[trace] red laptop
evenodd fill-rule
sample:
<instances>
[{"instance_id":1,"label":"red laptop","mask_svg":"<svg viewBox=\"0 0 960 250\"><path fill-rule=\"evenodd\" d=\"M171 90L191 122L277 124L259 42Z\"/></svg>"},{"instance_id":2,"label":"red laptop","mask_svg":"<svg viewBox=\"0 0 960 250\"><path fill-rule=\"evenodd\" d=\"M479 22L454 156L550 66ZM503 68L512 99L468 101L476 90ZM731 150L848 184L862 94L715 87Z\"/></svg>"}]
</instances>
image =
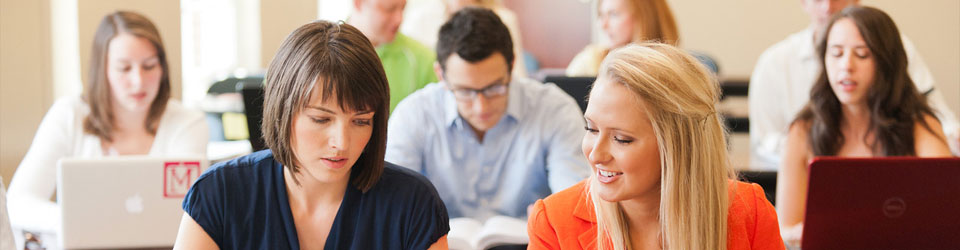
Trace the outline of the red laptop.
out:
<instances>
[{"instance_id":1,"label":"red laptop","mask_svg":"<svg viewBox=\"0 0 960 250\"><path fill-rule=\"evenodd\" d=\"M830 249L960 249L960 158L925 158L903 157L873 158L827 158L815 158L810 167L806 210L801 247L805 250Z\"/></svg>"}]
</instances>

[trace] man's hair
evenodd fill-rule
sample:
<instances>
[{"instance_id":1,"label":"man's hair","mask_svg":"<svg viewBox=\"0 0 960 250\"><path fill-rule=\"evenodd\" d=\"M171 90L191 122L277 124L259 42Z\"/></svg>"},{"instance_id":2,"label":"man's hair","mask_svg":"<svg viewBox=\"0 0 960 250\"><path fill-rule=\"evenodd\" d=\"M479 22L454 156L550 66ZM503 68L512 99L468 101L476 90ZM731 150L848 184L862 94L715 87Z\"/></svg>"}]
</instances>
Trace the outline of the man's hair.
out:
<instances>
[{"instance_id":1,"label":"man's hair","mask_svg":"<svg viewBox=\"0 0 960 250\"><path fill-rule=\"evenodd\" d=\"M467 7L458 11L440 28L438 42L436 47L437 59L442 69L446 69L446 60L454 53L465 60L472 63L485 59L498 52L506 59L508 73L513 67L514 55L512 39L508 29L497 15L489 9L473 7Z\"/></svg>"}]
</instances>

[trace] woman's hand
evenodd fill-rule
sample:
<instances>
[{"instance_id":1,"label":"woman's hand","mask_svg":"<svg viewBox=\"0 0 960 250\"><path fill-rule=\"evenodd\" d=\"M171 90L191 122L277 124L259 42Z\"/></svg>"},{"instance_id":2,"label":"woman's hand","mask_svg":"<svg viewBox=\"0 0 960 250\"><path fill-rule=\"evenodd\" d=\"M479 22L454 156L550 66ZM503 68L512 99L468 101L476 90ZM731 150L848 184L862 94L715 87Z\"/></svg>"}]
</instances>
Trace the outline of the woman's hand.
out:
<instances>
[{"instance_id":1,"label":"woman's hand","mask_svg":"<svg viewBox=\"0 0 960 250\"><path fill-rule=\"evenodd\" d=\"M784 242L787 247L791 249L799 249L802 238L803 228L803 223L799 223L792 226L781 229L781 235Z\"/></svg>"}]
</instances>

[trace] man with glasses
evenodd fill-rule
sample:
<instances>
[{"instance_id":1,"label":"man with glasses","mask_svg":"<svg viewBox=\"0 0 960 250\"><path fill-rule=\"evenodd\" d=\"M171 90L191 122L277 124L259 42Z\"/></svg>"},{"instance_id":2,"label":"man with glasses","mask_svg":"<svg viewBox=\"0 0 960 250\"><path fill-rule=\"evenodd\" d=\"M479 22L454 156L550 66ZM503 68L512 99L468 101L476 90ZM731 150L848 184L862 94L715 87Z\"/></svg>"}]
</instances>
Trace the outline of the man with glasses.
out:
<instances>
[{"instance_id":1,"label":"man with glasses","mask_svg":"<svg viewBox=\"0 0 960 250\"><path fill-rule=\"evenodd\" d=\"M433 66L440 83L431 84L407 97L397 107L389 122L386 160L422 173L429 178L439 191L451 217L468 217L483 220L496 215L526 218L528 206L554 192L562 190L586 178L590 169L580 149L585 123L575 100L556 86L518 77L513 79L509 73L515 56L509 32L499 18L490 9L466 8L457 12L441 28L436 50L438 63Z\"/></svg>"}]
</instances>

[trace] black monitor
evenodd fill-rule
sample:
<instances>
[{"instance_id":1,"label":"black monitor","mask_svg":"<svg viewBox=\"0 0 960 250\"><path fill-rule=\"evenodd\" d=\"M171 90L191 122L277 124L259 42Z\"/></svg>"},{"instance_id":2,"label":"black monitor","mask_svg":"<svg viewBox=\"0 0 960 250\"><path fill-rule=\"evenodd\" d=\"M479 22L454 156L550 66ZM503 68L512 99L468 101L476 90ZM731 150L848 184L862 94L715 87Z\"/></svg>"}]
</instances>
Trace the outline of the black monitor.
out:
<instances>
[{"instance_id":1,"label":"black monitor","mask_svg":"<svg viewBox=\"0 0 960 250\"><path fill-rule=\"evenodd\" d=\"M553 83L575 99L580 107L582 113L587 107L587 101L593 82L597 79L594 77L578 77L556 76L547 76L544 81L546 83Z\"/></svg>"},{"instance_id":2,"label":"black monitor","mask_svg":"<svg viewBox=\"0 0 960 250\"><path fill-rule=\"evenodd\" d=\"M238 84L237 88L240 88L244 105L244 113L246 117L249 139L253 151L256 152L267 148L262 137L261 126L261 121L263 116L264 90L261 84Z\"/></svg>"}]
</instances>

